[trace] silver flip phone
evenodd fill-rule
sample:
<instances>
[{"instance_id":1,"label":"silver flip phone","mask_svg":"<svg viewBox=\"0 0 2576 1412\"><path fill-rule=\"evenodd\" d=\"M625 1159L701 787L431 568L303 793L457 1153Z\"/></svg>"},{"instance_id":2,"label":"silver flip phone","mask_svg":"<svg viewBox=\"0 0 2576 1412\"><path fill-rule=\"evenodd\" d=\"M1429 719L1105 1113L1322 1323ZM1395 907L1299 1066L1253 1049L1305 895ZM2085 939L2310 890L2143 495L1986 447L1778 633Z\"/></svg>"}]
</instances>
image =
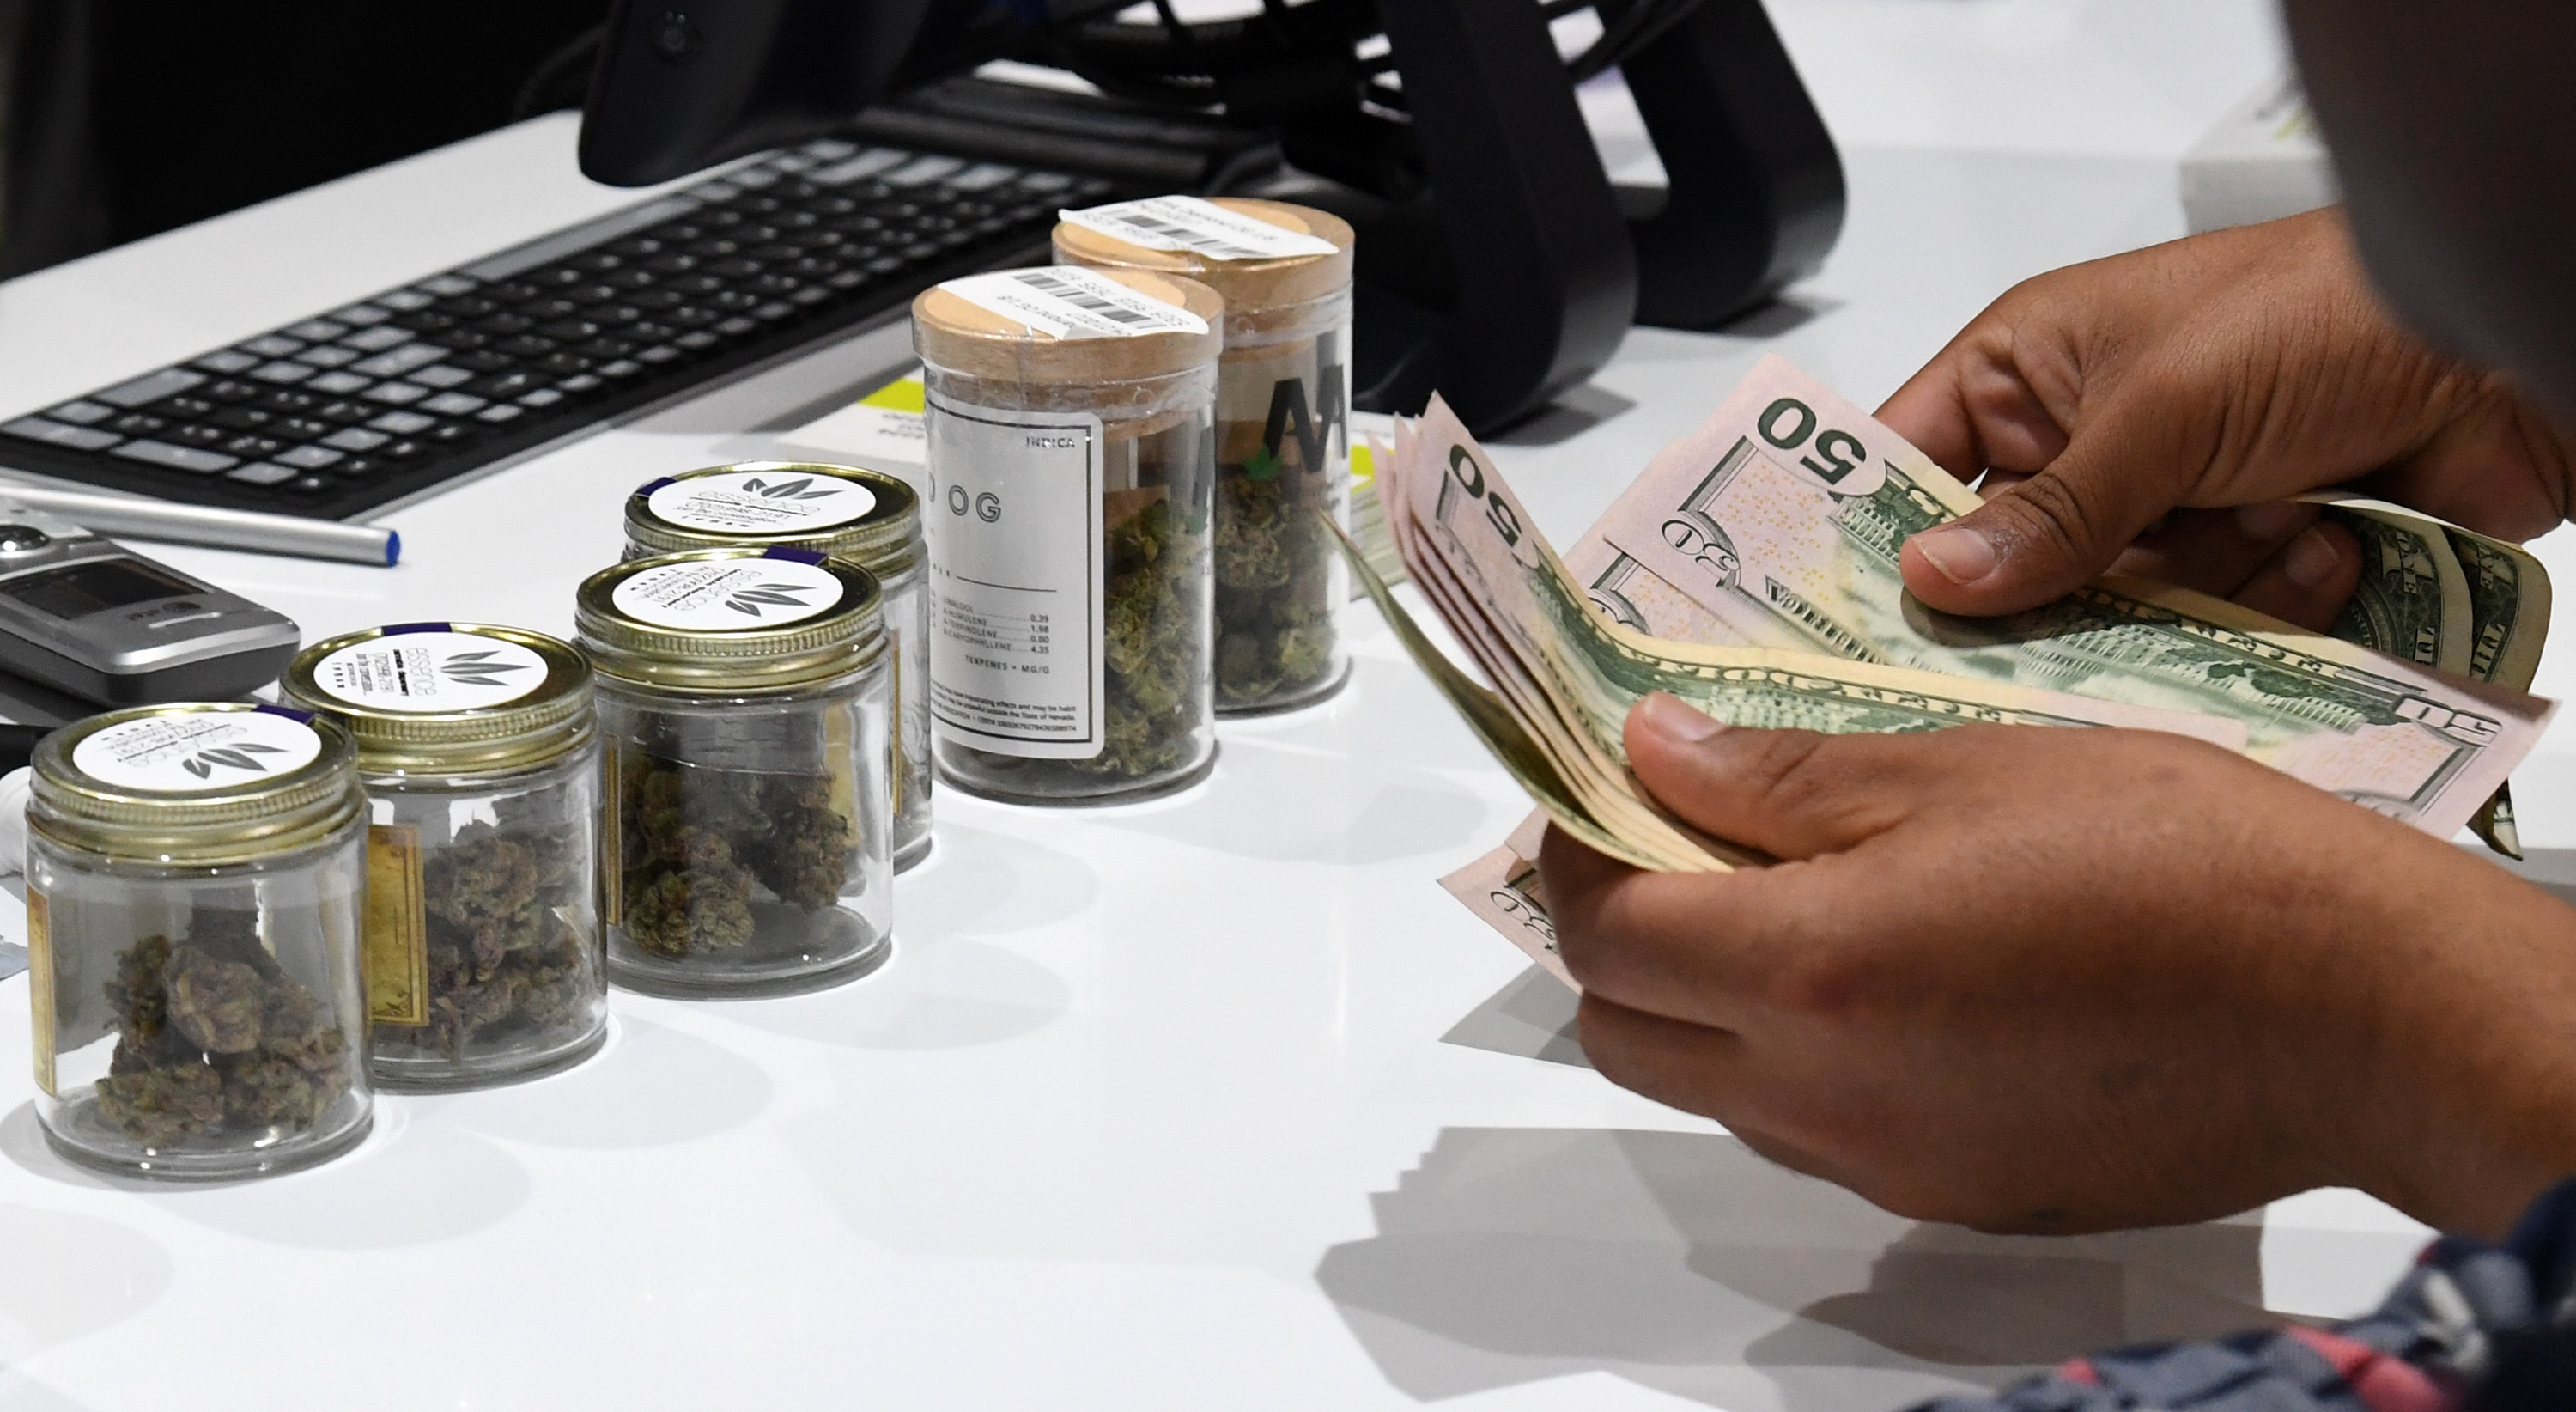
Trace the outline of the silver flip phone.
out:
<instances>
[{"instance_id":1,"label":"silver flip phone","mask_svg":"<svg viewBox=\"0 0 2576 1412\"><path fill-rule=\"evenodd\" d=\"M236 698L273 679L300 644L300 628L284 615L139 555L68 521L10 505L0 490L0 668L91 702L108 705Z\"/></svg>"}]
</instances>

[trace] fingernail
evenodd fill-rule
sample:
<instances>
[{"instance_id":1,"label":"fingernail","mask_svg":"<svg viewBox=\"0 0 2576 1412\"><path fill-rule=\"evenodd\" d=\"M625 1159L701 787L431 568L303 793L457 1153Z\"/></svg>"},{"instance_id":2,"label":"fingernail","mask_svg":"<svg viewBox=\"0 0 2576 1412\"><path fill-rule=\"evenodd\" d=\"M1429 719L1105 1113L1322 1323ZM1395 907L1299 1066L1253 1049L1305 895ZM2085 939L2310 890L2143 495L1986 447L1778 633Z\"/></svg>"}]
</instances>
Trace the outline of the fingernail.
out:
<instances>
[{"instance_id":1,"label":"fingernail","mask_svg":"<svg viewBox=\"0 0 2576 1412\"><path fill-rule=\"evenodd\" d=\"M2271 540L2288 533L2297 525L2306 508L2294 502L2271 502L2241 507L2236 514L2237 527L2245 537L2257 540Z\"/></svg>"},{"instance_id":2,"label":"fingernail","mask_svg":"<svg viewBox=\"0 0 2576 1412\"><path fill-rule=\"evenodd\" d=\"M2303 588L2314 588L2326 581L2337 569L2341 556L2333 542L2320 527L2312 527L2290 543L2283 554L2281 562L2284 575L2294 584Z\"/></svg>"},{"instance_id":3,"label":"fingernail","mask_svg":"<svg viewBox=\"0 0 2576 1412\"><path fill-rule=\"evenodd\" d=\"M1967 585L1987 577L1996 566L1998 555L1992 542L1979 530L1963 524L1954 524L1917 533L1911 540L1936 570L1955 584Z\"/></svg>"},{"instance_id":4,"label":"fingernail","mask_svg":"<svg viewBox=\"0 0 2576 1412\"><path fill-rule=\"evenodd\" d=\"M1726 728L1724 724L1695 709L1671 694L1658 691L1643 697L1637 708L1642 725L1648 730L1678 743L1694 745L1705 741Z\"/></svg>"}]
</instances>

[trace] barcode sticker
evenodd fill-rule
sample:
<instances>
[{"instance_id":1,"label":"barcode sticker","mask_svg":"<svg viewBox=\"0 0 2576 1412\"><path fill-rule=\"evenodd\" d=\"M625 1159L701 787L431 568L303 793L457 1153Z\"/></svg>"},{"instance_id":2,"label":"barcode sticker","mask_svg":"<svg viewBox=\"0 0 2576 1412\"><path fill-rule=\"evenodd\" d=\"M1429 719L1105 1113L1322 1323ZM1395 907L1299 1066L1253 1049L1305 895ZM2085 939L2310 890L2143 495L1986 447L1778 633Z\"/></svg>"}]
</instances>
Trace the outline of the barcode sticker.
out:
<instances>
[{"instance_id":1,"label":"barcode sticker","mask_svg":"<svg viewBox=\"0 0 2576 1412\"><path fill-rule=\"evenodd\" d=\"M1075 267L1044 267L977 275L947 282L941 289L995 314L1024 323L1055 338L1102 336L1140 336L1179 332L1205 336L1211 329L1200 316L1129 288L1093 270Z\"/></svg>"},{"instance_id":2,"label":"barcode sticker","mask_svg":"<svg viewBox=\"0 0 2576 1412\"><path fill-rule=\"evenodd\" d=\"M1289 230L1197 197L1165 196L1059 212L1061 219L1115 239L1152 249L1193 251L1216 261L1271 259L1335 254L1337 246L1318 237Z\"/></svg>"}]
</instances>

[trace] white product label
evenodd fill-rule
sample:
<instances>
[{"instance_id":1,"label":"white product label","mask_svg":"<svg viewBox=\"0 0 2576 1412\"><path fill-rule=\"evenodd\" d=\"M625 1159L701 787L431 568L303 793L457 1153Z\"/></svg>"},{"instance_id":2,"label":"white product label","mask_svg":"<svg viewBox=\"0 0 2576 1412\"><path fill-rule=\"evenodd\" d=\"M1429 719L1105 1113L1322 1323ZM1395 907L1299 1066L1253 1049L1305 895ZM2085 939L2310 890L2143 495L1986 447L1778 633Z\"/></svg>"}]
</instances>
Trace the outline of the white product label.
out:
<instances>
[{"instance_id":1,"label":"white product label","mask_svg":"<svg viewBox=\"0 0 2576 1412\"><path fill-rule=\"evenodd\" d=\"M1179 332L1201 335L1210 332L1208 322L1187 310L1126 287L1092 269L1059 265L971 276L940 285L945 291L1000 316L1018 321L1058 339L1079 336L1139 336Z\"/></svg>"},{"instance_id":2,"label":"white product label","mask_svg":"<svg viewBox=\"0 0 2576 1412\"><path fill-rule=\"evenodd\" d=\"M72 751L72 765L85 774L115 789L191 793L231 787L245 782L285 775L314 761L323 747L319 733L294 714L275 710L185 712L134 719L97 731L79 742Z\"/></svg>"},{"instance_id":3,"label":"white product label","mask_svg":"<svg viewBox=\"0 0 2576 1412\"><path fill-rule=\"evenodd\" d=\"M542 685L549 673L544 659L535 651L515 642L450 631L416 631L390 634L334 651L315 665L314 680L320 691L351 705L387 710L428 713L469 711L507 704L525 697Z\"/></svg>"},{"instance_id":4,"label":"white product label","mask_svg":"<svg viewBox=\"0 0 2576 1412\"><path fill-rule=\"evenodd\" d=\"M775 534L827 529L858 521L874 509L878 498L867 486L839 477L806 473L728 472L672 480L649 492L646 507L663 522L698 531L716 533Z\"/></svg>"},{"instance_id":5,"label":"white product label","mask_svg":"<svg viewBox=\"0 0 2576 1412\"><path fill-rule=\"evenodd\" d=\"M930 403L930 491L924 515L931 542L933 613L930 671L934 714L942 733L980 751L1025 757L1088 760L1104 748L1102 425L1096 415L1002 412L932 399Z\"/></svg>"},{"instance_id":6,"label":"white product label","mask_svg":"<svg viewBox=\"0 0 2576 1412\"><path fill-rule=\"evenodd\" d=\"M665 564L644 570L620 582L610 595L614 606L630 618L659 627L689 630L724 630L793 623L820 615L838 605L844 593L839 579L822 567L793 558L763 557Z\"/></svg>"},{"instance_id":7,"label":"white product label","mask_svg":"<svg viewBox=\"0 0 2576 1412\"><path fill-rule=\"evenodd\" d=\"M1062 220L1137 246L1162 250L1189 250L1220 261L1332 255L1338 248L1330 241L1277 226L1194 196L1162 196L1058 213Z\"/></svg>"}]
</instances>

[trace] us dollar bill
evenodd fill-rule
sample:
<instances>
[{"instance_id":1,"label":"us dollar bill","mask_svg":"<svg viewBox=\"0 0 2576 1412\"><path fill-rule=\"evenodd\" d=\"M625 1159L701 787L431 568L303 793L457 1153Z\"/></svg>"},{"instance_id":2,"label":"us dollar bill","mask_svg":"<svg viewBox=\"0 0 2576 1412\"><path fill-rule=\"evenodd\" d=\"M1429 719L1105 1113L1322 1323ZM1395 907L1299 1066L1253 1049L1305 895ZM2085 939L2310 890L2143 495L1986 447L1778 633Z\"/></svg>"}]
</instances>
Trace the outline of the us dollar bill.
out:
<instances>
[{"instance_id":1,"label":"us dollar bill","mask_svg":"<svg viewBox=\"0 0 2576 1412\"><path fill-rule=\"evenodd\" d=\"M1785 361L1767 358L1704 426L1664 451L1595 526L1603 543L1686 596L1746 641L2232 720L2246 727L2251 757L2390 816L2446 837L2471 819L2536 743L2553 705L2499 684L2477 685L2179 588L2111 576L2047 606L2004 618L1971 620L1933 612L1905 592L1896 564L1903 539L1973 510L1977 497L1913 447Z\"/></svg>"},{"instance_id":2,"label":"us dollar bill","mask_svg":"<svg viewBox=\"0 0 2576 1412\"><path fill-rule=\"evenodd\" d=\"M1664 691L1728 725L1897 734L1973 722L2060 726L2115 726L2172 731L2240 750L2246 735L2239 722L2131 703L2078 697L2019 684L1950 677L1879 663L1752 647L1706 647L1647 636L1599 616L1485 454L1437 398L1421 420L1401 433L1392 465L1380 469L1396 544L1417 586L1494 686L1478 685L1441 655L1346 536L1341 541L1355 573L1410 653L1544 810L1577 837L1636 865L1671 870L1713 870L1768 860L1690 829L1639 788L1628 770L1622 738L1627 711L1649 692Z\"/></svg>"},{"instance_id":3,"label":"us dollar bill","mask_svg":"<svg viewBox=\"0 0 2576 1412\"><path fill-rule=\"evenodd\" d=\"M1529 956L1533 962L1570 988L1579 988L1558 953L1555 930L1536 863L1505 844L1492 850L1462 868L1439 879L1439 884L1465 907Z\"/></svg>"}]
</instances>

